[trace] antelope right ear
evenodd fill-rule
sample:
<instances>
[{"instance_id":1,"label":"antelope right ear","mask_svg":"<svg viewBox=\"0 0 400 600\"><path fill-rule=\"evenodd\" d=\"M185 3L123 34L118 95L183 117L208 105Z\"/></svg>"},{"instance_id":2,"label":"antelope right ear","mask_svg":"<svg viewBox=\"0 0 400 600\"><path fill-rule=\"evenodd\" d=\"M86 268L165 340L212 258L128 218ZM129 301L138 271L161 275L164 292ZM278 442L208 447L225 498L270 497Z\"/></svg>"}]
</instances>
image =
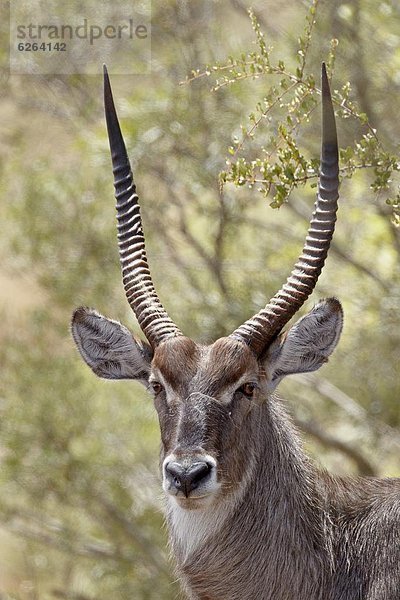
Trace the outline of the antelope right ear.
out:
<instances>
[{"instance_id":1,"label":"antelope right ear","mask_svg":"<svg viewBox=\"0 0 400 600\"><path fill-rule=\"evenodd\" d=\"M73 315L71 327L73 338L83 359L97 376L108 379L135 379L147 386L153 352L149 345L134 338L128 329L118 322L107 318L93 310L85 307L77 308Z\"/></svg>"},{"instance_id":2,"label":"antelope right ear","mask_svg":"<svg viewBox=\"0 0 400 600\"><path fill-rule=\"evenodd\" d=\"M314 308L287 331L281 333L271 345L267 352L265 359L265 367L269 382L269 386L272 391L286 375L309 372L317 370L326 362L338 343L343 324L343 312L340 302L335 298L329 298L319 302Z\"/></svg>"}]
</instances>

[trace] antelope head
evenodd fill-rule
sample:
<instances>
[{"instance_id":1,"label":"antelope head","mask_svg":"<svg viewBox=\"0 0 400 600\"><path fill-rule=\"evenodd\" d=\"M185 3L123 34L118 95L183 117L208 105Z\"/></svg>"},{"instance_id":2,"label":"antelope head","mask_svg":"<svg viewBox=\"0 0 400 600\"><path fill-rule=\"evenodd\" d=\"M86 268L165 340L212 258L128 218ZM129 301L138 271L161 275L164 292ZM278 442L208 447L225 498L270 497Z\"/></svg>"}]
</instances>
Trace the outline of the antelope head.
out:
<instances>
[{"instance_id":1,"label":"antelope head","mask_svg":"<svg viewBox=\"0 0 400 600\"><path fill-rule=\"evenodd\" d=\"M154 289L147 261L137 193L115 109L107 72L104 68L104 95L106 119L112 157L117 210L119 251L126 297L148 342L139 341L121 324L85 307L78 308L73 315L72 334L83 359L98 376L109 379L136 379L146 386L153 396L161 429L163 487L167 495L182 508L192 509L211 505L240 486L249 466L249 440L254 440L263 404L273 401L270 394L283 377L289 374L313 371L325 363L338 342L343 318L340 302L333 298L323 300L286 332L281 331L313 291L327 255L335 224L338 198L338 150L334 115L326 71L323 64L322 73L322 142L319 189L303 251L286 282L265 307L231 334L205 347L184 336L165 311Z\"/></svg>"}]
</instances>

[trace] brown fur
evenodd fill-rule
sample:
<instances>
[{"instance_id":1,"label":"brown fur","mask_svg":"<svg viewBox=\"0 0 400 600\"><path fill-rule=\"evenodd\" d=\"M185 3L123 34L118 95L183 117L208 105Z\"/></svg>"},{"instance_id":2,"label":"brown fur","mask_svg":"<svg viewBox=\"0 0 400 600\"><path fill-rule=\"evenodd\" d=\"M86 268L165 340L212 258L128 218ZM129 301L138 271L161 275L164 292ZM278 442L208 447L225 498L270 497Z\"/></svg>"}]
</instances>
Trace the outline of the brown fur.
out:
<instances>
[{"instance_id":1,"label":"brown fur","mask_svg":"<svg viewBox=\"0 0 400 600\"><path fill-rule=\"evenodd\" d=\"M187 385L196 373L199 354L199 347L189 338L182 336L168 340L156 348L152 364L153 369L161 371L166 381L174 388L178 386Z\"/></svg>"}]
</instances>

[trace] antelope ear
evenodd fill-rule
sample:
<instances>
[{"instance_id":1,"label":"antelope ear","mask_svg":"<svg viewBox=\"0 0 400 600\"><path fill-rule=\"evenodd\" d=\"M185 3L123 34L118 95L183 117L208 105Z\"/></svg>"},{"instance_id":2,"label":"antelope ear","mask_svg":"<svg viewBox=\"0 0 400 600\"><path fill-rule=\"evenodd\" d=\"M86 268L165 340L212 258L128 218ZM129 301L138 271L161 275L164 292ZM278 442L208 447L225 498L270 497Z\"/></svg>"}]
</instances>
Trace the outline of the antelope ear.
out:
<instances>
[{"instance_id":1,"label":"antelope ear","mask_svg":"<svg viewBox=\"0 0 400 600\"><path fill-rule=\"evenodd\" d=\"M127 328L118 322L107 318L93 310L85 307L77 308L73 315L71 327L73 338L83 359L97 376L108 379L136 379L147 385L151 362L153 353L151 347L147 344L135 339Z\"/></svg>"},{"instance_id":2,"label":"antelope ear","mask_svg":"<svg viewBox=\"0 0 400 600\"><path fill-rule=\"evenodd\" d=\"M277 339L273 342L267 352L265 360L265 368L267 373L270 389L274 389L284 376L291 374L310 372L318 369L326 362L338 343L343 324L343 312L340 302L334 298L330 298L321 301L306 315L299 320L294 326L287 331L279 335Z\"/></svg>"}]
</instances>

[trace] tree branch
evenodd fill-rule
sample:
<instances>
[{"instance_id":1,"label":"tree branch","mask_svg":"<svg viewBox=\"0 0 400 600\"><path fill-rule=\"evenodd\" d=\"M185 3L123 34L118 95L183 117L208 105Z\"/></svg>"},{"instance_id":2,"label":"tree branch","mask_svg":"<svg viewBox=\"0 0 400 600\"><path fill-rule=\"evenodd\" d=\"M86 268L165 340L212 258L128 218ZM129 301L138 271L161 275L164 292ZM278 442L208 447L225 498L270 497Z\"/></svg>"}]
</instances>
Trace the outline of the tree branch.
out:
<instances>
[{"instance_id":1,"label":"tree branch","mask_svg":"<svg viewBox=\"0 0 400 600\"><path fill-rule=\"evenodd\" d=\"M170 570L163 554L144 536L142 532L135 524L132 520L126 518L126 516L115 506L111 504L108 500L101 498L97 494L96 499L98 504L103 508L107 515L107 516L112 518L134 542L150 560L152 564L156 567L157 571L163 573L166 577L170 577Z\"/></svg>"},{"instance_id":2,"label":"tree branch","mask_svg":"<svg viewBox=\"0 0 400 600\"><path fill-rule=\"evenodd\" d=\"M296 419L295 420L296 425L305 432L317 439L324 447L332 448L339 451L349 457L357 466L359 473L366 476L377 476L378 474L376 469L368 459L360 452L351 445L337 438L324 430L314 421L307 421Z\"/></svg>"},{"instance_id":3,"label":"tree branch","mask_svg":"<svg viewBox=\"0 0 400 600\"><path fill-rule=\"evenodd\" d=\"M338 406L348 414L355 418L360 422L367 423L377 431L387 438L390 438L391 442L400 448L400 431L397 429L370 415L359 403L328 380L312 374L304 374L297 377L298 382L314 389L324 397L330 400Z\"/></svg>"},{"instance_id":4,"label":"tree branch","mask_svg":"<svg viewBox=\"0 0 400 600\"><path fill-rule=\"evenodd\" d=\"M372 279L381 286L383 290L388 291L390 287L376 273L370 270L370 268L353 258L338 245L337 241L332 240L330 247L330 250L344 261L348 263L353 267L362 273L363 273ZM307 211L304 204L300 208L300 204L297 200L296 203L289 203L288 206L293 212L307 222L309 221L308 208Z\"/></svg>"}]
</instances>

